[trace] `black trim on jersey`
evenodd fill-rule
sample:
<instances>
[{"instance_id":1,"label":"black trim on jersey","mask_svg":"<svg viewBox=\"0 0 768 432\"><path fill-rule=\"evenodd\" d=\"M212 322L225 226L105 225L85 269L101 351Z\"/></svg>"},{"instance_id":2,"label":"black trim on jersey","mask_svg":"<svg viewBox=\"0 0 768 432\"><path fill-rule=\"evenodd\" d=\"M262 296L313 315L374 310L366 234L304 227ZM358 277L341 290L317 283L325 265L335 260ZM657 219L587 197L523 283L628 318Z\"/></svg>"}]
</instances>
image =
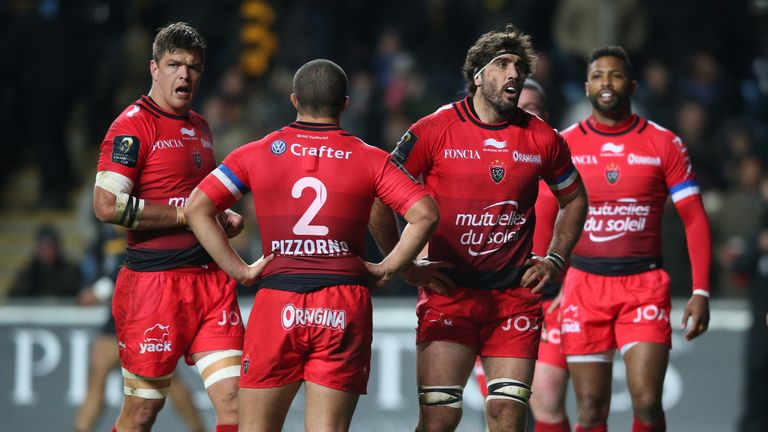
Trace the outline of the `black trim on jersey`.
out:
<instances>
[{"instance_id":1,"label":"black trim on jersey","mask_svg":"<svg viewBox=\"0 0 768 432\"><path fill-rule=\"evenodd\" d=\"M578 125L579 129L581 130L584 135L587 135L587 131L585 129L582 124L582 122L579 122Z\"/></svg>"},{"instance_id":2,"label":"black trim on jersey","mask_svg":"<svg viewBox=\"0 0 768 432\"><path fill-rule=\"evenodd\" d=\"M643 124L637 132L638 134L642 133L645 128L646 128L648 124L648 120L645 120L644 118L644 122Z\"/></svg>"},{"instance_id":3,"label":"black trim on jersey","mask_svg":"<svg viewBox=\"0 0 768 432\"><path fill-rule=\"evenodd\" d=\"M163 110L151 97L147 96L141 96L141 100L144 101L147 106L147 108L162 116L177 120L188 120L190 115L183 116L170 113Z\"/></svg>"},{"instance_id":4,"label":"black trim on jersey","mask_svg":"<svg viewBox=\"0 0 768 432\"><path fill-rule=\"evenodd\" d=\"M572 267L590 273L607 276L620 276L637 274L652 270L663 268L663 259L661 256L629 257L606 258L600 257L583 257L572 255L571 260Z\"/></svg>"},{"instance_id":5,"label":"black trim on jersey","mask_svg":"<svg viewBox=\"0 0 768 432\"><path fill-rule=\"evenodd\" d=\"M501 130L506 128L515 123L515 120L519 112L516 110L512 118L503 123L493 125L485 123L479 120L479 117L475 111L473 106L470 102L472 98L468 97L461 101L461 105L462 109L472 123L481 128L489 130Z\"/></svg>"},{"instance_id":6,"label":"black trim on jersey","mask_svg":"<svg viewBox=\"0 0 768 432\"><path fill-rule=\"evenodd\" d=\"M267 276L261 279L257 286L258 289L265 288L301 293L307 293L319 290L330 286L343 285L367 285L367 279L361 276L326 274L279 274Z\"/></svg>"},{"instance_id":7,"label":"black trim on jersey","mask_svg":"<svg viewBox=\"0 0 768 432\"><path fill-rule=\"evenodd\" d=\"M153 112L152 108L151 108L144 103L139 101L138 101L133 104L134 105L144 108L148 113L156 118L159 118L160 116L154 112Z\"/></svg>"},{"instance_id":8,"label":"black trim on jersey","mask_svg":"<svg viewBox=\"0 0 768 432\"><path fill-rule=\"evenodd\" d=\"M185 249L147 249L127 248L125 265L130 269L139 272L150 272L168 270L186 266L196 266L209 264L213 261L200 243Z\"/></svg>"},{"instance_id":9,"label":"black trim on jersey","mask_svg":"<svg viewBox=\"0 0 768 432\"><path fill-rule=\"evenodd\" d=\"M456 102L455 102L451 105L458 116L461 122L466 122L465 118L462 115L457 105L459 104Z\"/></svg>"},{"instance_id":10,"label":"black trim on jersey","mask_svg":"<svg viewBox=\"0 0 768 432\"><path fill-rule=\"evenodd\" d=\"M520 281L525 271L531 266L527 265L520 267L507 267L499 271L483 271L461 272L449 269L443 270L456 284L456 285L470 289L486 290L495 289L508 289L520 287Z\"/></svg>"},{"instance_id":11,"label":"black trim on jersey","mask_svg":"<svg viewBox=\"0 0 768 432\"><path fill-rule=\"evenodd\" d=\"M599 135L606 136L619 136L624 135L632 131L638 124L640 120L640 116L635 116L635 120L628 127L623 130L617 132L613 132L609 133L600 131L591 125L588 119L584 121L584 122L590 130Z\"/></svg>"},{"instance_id":12,"label":"black trim on jersey","mask_svg":"<svg viewBox=\"0 0 768 432\"><path fill-rule=\"evenodd\" d=\"M342 130L342 128L337 124L316 123L310 122L301 121L297 121L290 124L289 123L289 127L302 130L323 132L321 131L329 131Z\"/></svg>"}]
</instances>

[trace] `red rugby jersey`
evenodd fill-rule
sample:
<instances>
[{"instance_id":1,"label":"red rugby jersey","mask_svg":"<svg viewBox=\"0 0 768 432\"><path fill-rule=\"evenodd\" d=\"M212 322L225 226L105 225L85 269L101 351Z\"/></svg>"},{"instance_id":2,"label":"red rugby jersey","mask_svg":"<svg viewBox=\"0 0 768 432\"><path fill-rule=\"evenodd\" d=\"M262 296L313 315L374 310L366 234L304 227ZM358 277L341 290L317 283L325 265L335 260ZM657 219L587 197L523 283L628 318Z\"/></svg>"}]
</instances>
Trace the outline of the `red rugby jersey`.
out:
<instances>
[{"instance_id":1,"label":"red rugby jersey","mask_svg":"<svg viewBox=\"0 0 768 432\"><path fill-rule=\"evenodd\" d=\"M440 209L440 223L429 244L429 259L452 262L454 269L448 273L461 285L470 288L507 288L517 286L522 273L521 268L531 252L535 219L534 206L538 191L539 178L543 178L557 194L563 195L575 190L580 182L578 174L571 162L569 150L558 133L537 117L518 108L510 120L499 124L484 124L474 111L470 97L445 106L415 123L403 137L393 153L393 158L414 176L422 176L427 190L436 200Z\"/></svg>"},{"instance_id":2,"label":"red rugby jersey","mask_svg":"<svg viewBox=\"0 0 768 432\"><path fill-rule=\"evenodd\" d=\"M207 122L204 117L192 111L185 117L163 111L149 96L143 96L122 112L111 125L101 145L98 171L112 171L130 178L134 183L132 195L153 203L184 206L192 190L215 166L212 136ZM180 228L153 230L128 230L127 235L128 246L134 253L141 250L166 251L163 257L154 258L169 261L164 264L166 268L181 264L189 263L190 257L175 256L171 250L182 251L199 245L194 235L188 229ZM129 263L131 260L131 250L129 250Z\"/></svg>"},{"instance_id":3,"label":"red rugby jersey","mask_svg":"<svg viewBox=\"0 0 768 432\"><path fill-rule=\"evenodd\" d=\"M325 279L316 276L306 279L295 277L269 280L272 275L339 275L362 276L367 274L358 257L364 257L366 232L374 197L378 196L384 203L403 215L417 201L426 195L424 188L397 168L383 150L370 146L335 125L295 122L259 140L240 147L229 155L198 187L221 209L227 208L248 191L253 192L253 199L265 254L274 251L277 257L265 268L262 286L302 291L316 287L343 283L343 278L333 277Z\"/></svg>"},{"instance_id":4,"label":"red rugby jersey","mask_svg":"<svg viewBox=\"0 0 768 432\"><path fill-rule=\"evenodd\" d=\"M633 114L628 120L614 127L601 126L591 117L572 126L562 133L571 150L573 160L583 179L588 192L589 208L583 233L573 252L572 263L576 268L601 274L632 274L661 266L661 227L663 206L668 194L676 204L699 195L699 189L695 180L687 150L679 137L659 125Z\"/></svg>"}]
</instances>

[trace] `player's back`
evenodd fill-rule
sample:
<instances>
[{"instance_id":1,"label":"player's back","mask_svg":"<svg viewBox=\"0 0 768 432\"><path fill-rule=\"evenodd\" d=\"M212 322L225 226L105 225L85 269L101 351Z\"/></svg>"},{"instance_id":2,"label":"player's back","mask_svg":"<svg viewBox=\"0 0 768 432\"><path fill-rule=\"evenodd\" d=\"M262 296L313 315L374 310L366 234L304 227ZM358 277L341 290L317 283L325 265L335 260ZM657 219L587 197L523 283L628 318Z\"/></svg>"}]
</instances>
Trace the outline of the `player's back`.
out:
<instances>
[{"instance_id":1,"label":"player's back","mask_svg":"<svg viewBox=\"0 0 768 432\"><path fill-rule=\"evenodd\" d=\"M261 140L245 145L226 158L223 165L229 167L252 193L265 253L273 251L277 256L264 273L265 277L276 274L327 274L361 276L367 274L359 258L364 256L366 231L374 196L388 193L384 173L389 157L384 151L368 145L335 125L323 125L295 122L273 133Z\"/></svg>"}]
</instances>

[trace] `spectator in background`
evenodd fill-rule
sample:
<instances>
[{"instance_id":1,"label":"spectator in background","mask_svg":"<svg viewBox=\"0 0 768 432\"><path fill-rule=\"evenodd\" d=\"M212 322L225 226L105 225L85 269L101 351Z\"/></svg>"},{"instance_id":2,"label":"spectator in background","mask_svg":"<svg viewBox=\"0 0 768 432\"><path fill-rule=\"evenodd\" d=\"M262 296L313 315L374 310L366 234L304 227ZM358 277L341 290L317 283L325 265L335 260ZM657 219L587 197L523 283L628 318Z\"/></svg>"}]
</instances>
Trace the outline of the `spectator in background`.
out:
<instances>
[{"instance_id":1,"label":"spectator in background","mask_svg":"<svg viewBox=\"0 0 768 432\"><path fill-rule=\"evenodd\" d=\"M644 108L646 115L657 123L666 128L674 127L675 112L677 104L675 91L670 70L666 64L658 60L652 60L647 62L642 72L643 76L643 81L639 83L636 98L637 102Z\"/></svg>"},{"instance_id":2,"label":"spectator in background","mask_svg":"<svg viewBox=\"0 0 768 432\"><path fill-rule=\"evenodd\" d=\"M81 286L81 276L78 267L74 264L68 261L62 251L62 246L59 233L53 226L45 225L40 227L37 233L35 247L31 261L27 265L19 274L9 293L9 297L15 298L48 297L66 297L75 298Z\"/></svg>"}]
</instances>

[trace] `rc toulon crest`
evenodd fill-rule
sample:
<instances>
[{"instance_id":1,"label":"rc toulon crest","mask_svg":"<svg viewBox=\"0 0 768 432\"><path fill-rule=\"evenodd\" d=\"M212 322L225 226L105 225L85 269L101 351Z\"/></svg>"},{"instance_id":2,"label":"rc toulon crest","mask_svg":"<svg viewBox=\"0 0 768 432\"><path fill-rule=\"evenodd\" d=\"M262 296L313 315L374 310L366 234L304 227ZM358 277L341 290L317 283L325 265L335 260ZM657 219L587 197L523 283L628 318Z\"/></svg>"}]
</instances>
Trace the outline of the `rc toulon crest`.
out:
<instances>
[{"instance_id":1,"label":"rc toulon crest","mask_svg":"<svg viewBox=\"0 0 768 432\"><path fill-rule=\"evenodd\" d=\"M496 160L489 166L491 179L498 185L504 178L506 173L506 167L503 162Z\"/></svg>"}]
</instances>

